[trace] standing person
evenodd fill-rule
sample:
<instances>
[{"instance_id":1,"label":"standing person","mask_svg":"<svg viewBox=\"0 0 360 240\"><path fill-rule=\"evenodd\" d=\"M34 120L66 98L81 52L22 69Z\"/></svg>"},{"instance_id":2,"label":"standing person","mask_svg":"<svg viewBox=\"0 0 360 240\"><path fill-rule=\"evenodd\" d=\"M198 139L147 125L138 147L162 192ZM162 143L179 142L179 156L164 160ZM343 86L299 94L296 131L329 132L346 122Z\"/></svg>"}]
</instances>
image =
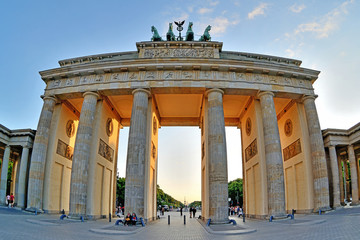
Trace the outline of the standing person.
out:
<instances>
[{"instance_id":1,"label":"standing person","mask_svg":"<svg viewBox=\"0 0 360 240\"><path fill-rule=\"evenodd\" d=\"M13 207L14 203L14 200L15 198L12 192L10 195L10 207Z\"/></svg>"},{"instance_id":2,"label":"standing person","mask_svg":"<svg viewBox=\"0 0 360 240\"><path fill-rule=\"evenodd\" d=\"M180 213L182 217L183 213L183 211L182 213L183 209L184 208L180 207Z\"/></svg>"},{"instance_id":3,"label":"standing person","mask_svg":"<svg viewBox=\"0 0 360 240\"><path fill-rule=\"evenodd\" d=\"M163 217L164 215L165 210L163 206L161 210Z\"/></svg>"},{"instance_id":4,"label":"standing person","mask_svg":"<svg viewBox=\"0 0 360 240\"><path fill-rule=\"evenodd\" d=\"M190 218L192 218L192 216L193 208L191 206L189 211L190 215Z\"/></svg>"},{"instance_id":5,"label":"standing person","mask_svg":"<svg viewBox=\"0 0 360 240\"><path fill-rule=\"evenodd\" d=\"M193 209L193 216L195 219L196 210L195 206Z\"/></svg>"},{"instance_id":6,"label":"standing person","mask_svg":"<svg viewBox=\"0 0 360 240\"><path fill-rule=\"evenodd\" d=\"M10 197L9 193L6 197L6 204L9 208L10 202Z\"/></svg>"}]
</instances>

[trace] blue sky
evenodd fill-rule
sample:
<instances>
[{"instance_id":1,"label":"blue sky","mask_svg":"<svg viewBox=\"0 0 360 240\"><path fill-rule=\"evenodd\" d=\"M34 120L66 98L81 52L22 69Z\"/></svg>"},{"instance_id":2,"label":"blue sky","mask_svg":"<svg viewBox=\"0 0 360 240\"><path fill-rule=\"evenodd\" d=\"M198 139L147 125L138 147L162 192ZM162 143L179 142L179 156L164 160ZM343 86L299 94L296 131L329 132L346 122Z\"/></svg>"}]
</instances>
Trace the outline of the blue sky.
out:
<instances>
[{"instance_id":1,"label":"blue sky","mask_svg":"<svg viewBox=\"0 0 360 240\"><path fill-rule=\"evenodd\" d=\"M224 42L223 50L259 53L298 59L303 61L303 67L321 70L320 77L314 85L315 91L319 96L316 102L322 128L348 128L360 121L359 94L360 81L358 74L360 49L359 45L360 33L360 9L359 0L297 1L282 0L278 1L237 0L221 1L126 1L114 0L92 1L27 1L0 1L0 70L1 74L0 115L0 123L11 129L26 128L36 129L42 105L41 95L45 86L38 73L39 71L58 67L58 60L81 56L109 52L136 51L135 42L150 40L151 36L150 26L155 25L161 35L165 35L169 22L176 20L186 20L185 29L190 20L194 23L193 28L197 39L203 32L205 27L210 24L212 40ZM200 140L197 128L160 128L159 181L160 185L175 179L173 185L164 187L166 190L179 189L176 184L188 186L194 184L200 197L200 166ZM235 139L227 141L235 144L229 151L229 167L238 170L233 173L229 172L229 180L238 177L241 169L237 146L240 137L237 129L228 129L227 134ZM184 174L176 178L164 173L180 162L184 168ZM126 157L126 128L121 134L120 150L124 163ZM173 164L166 165L171 157L184 150L188 155L184 155ZM120 163L119 173L123 174L124 164ZM175 138L182 141L169 144ZM196 166L194 171L189 169L192 165Z\"/></svg>"}]
</instances>

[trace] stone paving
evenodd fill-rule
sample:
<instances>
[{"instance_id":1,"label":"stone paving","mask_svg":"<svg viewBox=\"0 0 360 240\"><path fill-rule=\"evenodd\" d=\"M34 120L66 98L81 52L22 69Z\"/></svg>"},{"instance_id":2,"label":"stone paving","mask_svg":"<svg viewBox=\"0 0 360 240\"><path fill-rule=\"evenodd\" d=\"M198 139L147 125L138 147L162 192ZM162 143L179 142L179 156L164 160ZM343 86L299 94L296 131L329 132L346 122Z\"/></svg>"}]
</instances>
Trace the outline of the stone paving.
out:
<instances>
[{"instance_id":1,"label":"stone paving","mask_svg":"<svg viewBox=\"0 0 360 240\"><path fill-rule=\"evenodd\" d=\"M105 229L115 224L115 218L110 224L108 220L88 221L83 223L79 221L71 221L66 224L59 221L59 215L36 215L14 209L9 209L4 207L0 207L0 239L4 239L9 240L13 239L20 240L24 239L28 240L37 239L117 239L154 239L158 240L189 239L203 240L208 239L236 239L240 240L245 239L309 239L360 239L360 207L356 206L354 207L347 207L321 215L295 215L295 220L284 220L272 222L256 220L247 220L243 223L241 218L234 218L240 227L245 228L256 229L257 232L238 235L218 235L209 233L197 220L193 218L189 219L189 213L186 214L186 225L184 225L183 219L178 212L166 213L159 221L149 224L144 228L134 227L134 233L130 235L124 235L100 233L95 233L89 230L96 229ZM167 215L171 215L171 224L168 225Z\"/></svg>"}]
</instances>

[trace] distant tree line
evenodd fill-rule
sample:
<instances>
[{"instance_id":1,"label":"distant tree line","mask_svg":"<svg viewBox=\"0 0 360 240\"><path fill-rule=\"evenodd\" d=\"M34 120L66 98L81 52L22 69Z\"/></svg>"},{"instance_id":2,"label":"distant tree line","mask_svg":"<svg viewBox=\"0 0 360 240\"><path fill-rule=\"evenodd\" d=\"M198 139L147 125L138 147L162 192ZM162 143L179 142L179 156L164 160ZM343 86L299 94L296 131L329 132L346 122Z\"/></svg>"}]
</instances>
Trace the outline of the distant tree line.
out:
<instances>
[{"instance_id":1,"label":"distant tree line","mask_svg":"<svg viewBox=\"0 0 360 240\"><path fill-rule=\"evenodd\" d=\"M243 206L243 179L239 178L228 183L228 197L231 198L230 205L235 206L240 205L238 206ZM183 203L175 199L171 196L162 190L158 184L157 187L157 206L162 205L160 206L168 205L169 207L172 206L175 208L182 207L186 207ZM116 195L117 205L124 206L125 186L125 178L117 177L117 184ZM189 207L201 207L201 201L194 201L187 206Z\"/></svg>"}]
</instances>

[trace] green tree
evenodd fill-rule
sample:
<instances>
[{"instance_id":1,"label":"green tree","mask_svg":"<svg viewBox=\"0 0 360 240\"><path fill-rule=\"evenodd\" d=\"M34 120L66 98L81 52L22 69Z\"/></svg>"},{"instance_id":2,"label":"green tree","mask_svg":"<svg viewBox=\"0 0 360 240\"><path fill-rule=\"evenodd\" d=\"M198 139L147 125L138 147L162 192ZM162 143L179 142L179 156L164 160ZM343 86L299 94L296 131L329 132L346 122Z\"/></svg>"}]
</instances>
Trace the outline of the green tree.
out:
<instances>
[{"instance_id":1,"label":"green tree","mask_svg":"<svg viewBox=\"0 0 360 240\"><path fill-rule=\"evenodd\" d=\"M123 208L124 204L125 188L125 178L119 177L117 177L116 195L117 205L121 205Z\"/></svg>"},{"instance_id":2,"label":"green tree","mask_svg":"<svg viewBox=\"0 0 360 240\"><path fill-rule=\"evenodd\" d=\"M175 199L171 196L167 194L161 189L159 185L157 185L157 206L161 205L162 206L166 205L171 206L175 207L173 208L184 207L184 204L179 201Z\"/></svg>"},{"instance_id":3,"label":"green tree","mask_svg":"<svg viewBox=\"0 0 360 240\"><path fill-rule=\"evenodd\" d=\"M192 208L197 207L201 207L201 201L195 201L191 203L187 206L190 208L191 206Z\"/></svg>"},{"instance_id":4,"label":"green tree","mask_svg":"<svg viewBox=\"0 0 360 240\"><path fill-rule=\"evenodd\" d=\"M243 204L243 179L239 178L238 179L228 182L228 195L230 199L231 197L231 203L234 207L235 206L239 204L241 207Z\"/></svg>"}]
</instances>

